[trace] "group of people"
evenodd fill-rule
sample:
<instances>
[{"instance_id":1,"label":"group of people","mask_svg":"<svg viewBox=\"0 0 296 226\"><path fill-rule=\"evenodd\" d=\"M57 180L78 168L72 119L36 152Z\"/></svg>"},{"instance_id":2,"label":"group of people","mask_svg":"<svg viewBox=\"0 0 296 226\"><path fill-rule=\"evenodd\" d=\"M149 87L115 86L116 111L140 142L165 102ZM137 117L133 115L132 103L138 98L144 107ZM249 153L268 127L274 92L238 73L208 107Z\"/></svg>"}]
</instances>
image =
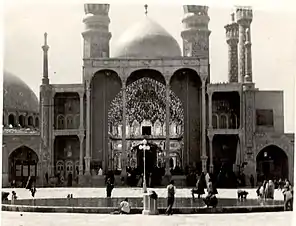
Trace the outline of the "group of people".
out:
<instances>
[{"instance_id":1,"label":"group of people","mask_svg":"<svg viewBox=\"0 0 296 226\"><path fill-rule=\"evenodd\" d=\"M192 196L193 200L195 198L194 195L197 194L199 199L201 196L201 195L205 194L205 189L207 190L208 196L213 196L217 194L218 194L215 181L213 184L213 177L210 173L206 173L206 175L203 171L200 175L197 175L197 177L196 188L193 188L192 191Z\"/></svg>"}]
</instances>

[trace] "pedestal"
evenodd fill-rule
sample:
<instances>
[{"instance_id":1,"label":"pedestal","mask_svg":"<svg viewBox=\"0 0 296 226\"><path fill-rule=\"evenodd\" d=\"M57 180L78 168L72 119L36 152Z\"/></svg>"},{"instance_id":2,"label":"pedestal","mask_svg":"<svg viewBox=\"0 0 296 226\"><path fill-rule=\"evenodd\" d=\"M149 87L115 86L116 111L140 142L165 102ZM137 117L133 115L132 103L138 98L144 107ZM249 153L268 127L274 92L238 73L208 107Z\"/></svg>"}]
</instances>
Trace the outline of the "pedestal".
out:
<instances>
[{"instance_id":1,"label":"pedestal","mask_svg":"<svg viewBox=\"0 0 296 226\"><path fill-rule=\"evenodd\" d=\"M150 212L149 207L150 195L148 193L144 193L143 196L143 209L142 214L145 215L149 215Z\"/></svg>"}]
</instances>

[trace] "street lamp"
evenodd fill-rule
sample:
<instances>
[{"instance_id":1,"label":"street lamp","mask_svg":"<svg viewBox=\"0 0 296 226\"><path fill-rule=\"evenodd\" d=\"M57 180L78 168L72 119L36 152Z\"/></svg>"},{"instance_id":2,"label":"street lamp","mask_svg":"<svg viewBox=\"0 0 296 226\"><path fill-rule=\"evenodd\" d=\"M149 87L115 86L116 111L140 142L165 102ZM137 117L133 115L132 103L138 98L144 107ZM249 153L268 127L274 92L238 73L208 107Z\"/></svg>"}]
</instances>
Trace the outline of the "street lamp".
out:
<instances>
[{"instance_id":1,"label":"street lamp","mask_svg":"<svg viewBox=\"0 0 296 226\"><path fill-rule=\"evenodd\" d=\"M146 177L146 156L145 154L146 150L150 150L150 146L148 144L147 146L147 141L145 138L142 142L142 143L139 147L140 150L143 150L143 156L144 168L143 183L143 193L147 193Z\"/></svg>"}]
</instances>

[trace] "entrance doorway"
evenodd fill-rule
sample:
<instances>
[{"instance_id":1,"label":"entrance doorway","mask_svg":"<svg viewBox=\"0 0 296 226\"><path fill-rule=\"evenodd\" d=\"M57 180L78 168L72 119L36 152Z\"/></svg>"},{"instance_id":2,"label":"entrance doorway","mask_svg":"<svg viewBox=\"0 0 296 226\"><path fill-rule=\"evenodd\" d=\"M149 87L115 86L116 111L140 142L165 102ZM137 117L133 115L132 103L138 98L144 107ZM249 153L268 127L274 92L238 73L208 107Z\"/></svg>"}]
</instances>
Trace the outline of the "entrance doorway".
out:
<instances>
[{"instance_id":1,"label":"entrance doorway","mask_svg":"<svg viewBox=\"0 0 296 226\"><path fill-rule=\"evenodd\" d=\"M270 145L261 150L258 154L256 159L257 167L257 175L258 181L267 180L272 180L276 178L279 179L279 178L283 179L288 178L288 160L287 156L284 151L280 148L274 145Z\"/></svg>"},{"instance_id":2,"label":"entrance doorway","mask_svg":"<svg viewBox=\"0 0 296 226\"><path fill-rule=\"evenodd\" d=\"M9 171L10 169L9 176L9 181L12 182L13 180L20 186L24 187L26 183L29 176L31 176L33 180L36 180L37 174L37 169L38 157L36 153L31 149L25 146L21 146L23 147L18 148L11 153L9 157L9 166L10 164Z\"/></svg>"},{"instance_id":3,"label":"entrance doorway","mask_svg":"<svg viewBox=\"0 0 296 226\"><path fill-rule=\"evenodd\" d=\"M150 148L150 150L145 150L145 163L146 173L151 173L153 170L157 165L157 154L159 150L158 146L155 144L149 143L148 141L147 146L151 147ZM144 173L144 151L139 148L140 147L140 143L139 145L135 146L132 151L136 152L137 158L137 166L138 172Z\"/></svg>"}]
</instances>

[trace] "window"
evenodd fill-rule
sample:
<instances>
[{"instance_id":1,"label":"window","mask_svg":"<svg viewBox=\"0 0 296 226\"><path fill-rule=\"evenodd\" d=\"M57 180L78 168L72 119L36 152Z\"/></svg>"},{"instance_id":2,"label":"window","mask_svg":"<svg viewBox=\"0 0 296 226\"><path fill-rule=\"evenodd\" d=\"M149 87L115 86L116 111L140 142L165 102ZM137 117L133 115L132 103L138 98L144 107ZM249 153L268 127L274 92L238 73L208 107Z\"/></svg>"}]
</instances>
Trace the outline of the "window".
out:
<instances>
[{"instance_id":1,"label":"window","mask_svg":"<svg viewBox=\"0 0 296 226\"><path fill-rule=\"evenodd\" d=\"M273 125L273 110L271 109L257 109L256 112L256 122L257 126L267 126L272 127Z\"/></svg>"},{"instance_id":2,"label":"window","mask_svg":"<svg viewBox=\"0 0 296 226\"><path fill-rule=\"evenodd\" d=\"M142 129L142 135L145 135L143 136L147 135L151 135L151 126L143 126Z\"/></svg>"}]
</instances>

